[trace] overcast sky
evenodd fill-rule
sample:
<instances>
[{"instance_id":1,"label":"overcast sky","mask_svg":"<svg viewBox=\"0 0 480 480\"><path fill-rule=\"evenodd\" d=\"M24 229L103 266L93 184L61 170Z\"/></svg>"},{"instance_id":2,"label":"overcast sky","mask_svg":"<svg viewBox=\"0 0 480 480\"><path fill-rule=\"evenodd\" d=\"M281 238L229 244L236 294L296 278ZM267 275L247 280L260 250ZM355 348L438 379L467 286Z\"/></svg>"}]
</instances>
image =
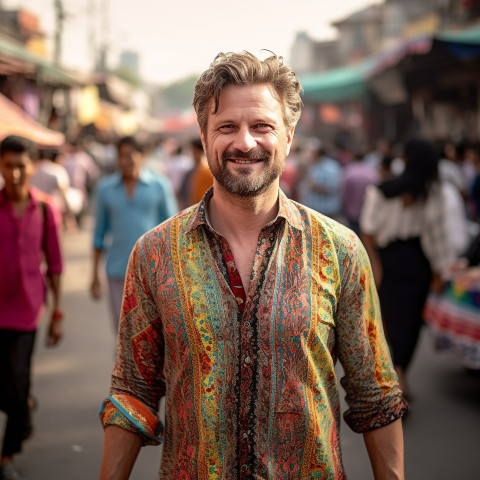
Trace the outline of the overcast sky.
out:
<instances>
[{"instance_id":1,"label":"overcast sky","mask_svg":"<svg viewBox=\"0 0 480 480\"><path fill-rule=\"evenodd\" d=\"M305 31L316 39L332 39L336 31L330 24L368 5L382 2L361 0L238 0L234 2L222 0L63 0L63 4L68 16L65 21L62 58L65 66L90 70L93 64L93 46L106 39L110 46L107 64L113 68L117 66L120 52L124 50L138 51L140 58L140 75L147 81L158 84L164 84L191 74L205 70L218 52L247 50L261 56L260 49L267 49L285 57L289 62L291 46L298 31ZM50 40L53 36L55 21L54 0L0 0L5 8L26 8L39 16L42 28Z\"/></svg>"}]
</instances>

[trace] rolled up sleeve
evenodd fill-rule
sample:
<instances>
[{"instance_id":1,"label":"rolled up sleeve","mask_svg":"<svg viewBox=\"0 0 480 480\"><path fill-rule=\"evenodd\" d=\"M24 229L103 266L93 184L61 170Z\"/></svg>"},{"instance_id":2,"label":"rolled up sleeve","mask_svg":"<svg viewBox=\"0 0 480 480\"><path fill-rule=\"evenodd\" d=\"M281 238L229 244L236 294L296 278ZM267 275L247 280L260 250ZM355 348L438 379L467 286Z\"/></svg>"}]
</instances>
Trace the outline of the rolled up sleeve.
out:
<instances>
[{"instance_id":1,"label":"rolled up sleeve","mask_svg":"<svg viewBox=\"0 0 480 480\"><path fill-rule=\"evenodd\" d=\"M338 354L346 375L340 381L346 392L346 401L349 408L344 414L345 421L354 431L362 433L385 426L401 417L408 410L408 405L402 397L385 338L381 321L379 301L368 257L365 250L357 236L352 234L348 251L342 261L342 270L341 289L336 318Z\"/></svg>"},{"instance_id":2,"label":"rolled up sleeve","mask_svg":"<svg viewBox=\"0 0 480 480\"><path fill-rule=\"evenodd\" d=\"M163 369L164 361L164 343L161 320L150 290L149 275L151 270L143 244L143 239L139 239L130 257L125 281L124 296L117 343L116 361L112 372L110 394L102 406L100 416L103 426L115 425L138 434L144 438L144 444L157 444L162 442L163 426L159 420L158 413L160 399L165 393L165 385Z\"/></svg>"}]
</instances>

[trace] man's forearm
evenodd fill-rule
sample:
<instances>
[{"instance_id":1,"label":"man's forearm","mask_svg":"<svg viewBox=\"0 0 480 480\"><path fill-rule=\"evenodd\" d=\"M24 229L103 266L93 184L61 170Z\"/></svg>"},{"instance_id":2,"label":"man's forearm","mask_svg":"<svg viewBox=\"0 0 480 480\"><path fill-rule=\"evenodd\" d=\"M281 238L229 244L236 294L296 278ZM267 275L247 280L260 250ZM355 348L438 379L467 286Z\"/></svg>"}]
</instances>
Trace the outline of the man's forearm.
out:
<instances>
[{"instance_id":1,"label":"man's forearm","mask_svg":"<svg viewBox=\"0 0 480 480\"><path fill-rule=\"evenodd\" d=\"M53 299L53 311L59 311L62 309L61 300L61 284L60 286L61 274L49 274L49 284Z\"/></svg>"},{"instance_id":2,"label":"man's forearm","mask_svg":"<svg viewBox=\"0 0 480 480\"><path fill-rule=\"evenodd\" d=\"M114 425L111 425L105 428L105 435L104 446L100 476L100 480L127 480L129 477L142 444L142 440L140 436Z\"/></svg>"},{"instance_id":3,"label":"man's forearm","mask_svg":"<svg viewBox=\"0 0 480 480\"><path fill-rule=\"evenodd\" d=\"M92 277L94 278L98 277L99 272L99 268L103 250L101 249L96 248L93 252L93 260Z\"/></svg>"},{"instance_id":4,"label":"man's forearm","mask_svg":"<svg viewBox=\"0 0 480 480\"><path fill-rule=\"evenodd\" d=\"M399 419L384 427L370 431L364 434L364 440L370 458L375 480L404 480L404 451L402 421Z\"/></svg>"}]
</instances>

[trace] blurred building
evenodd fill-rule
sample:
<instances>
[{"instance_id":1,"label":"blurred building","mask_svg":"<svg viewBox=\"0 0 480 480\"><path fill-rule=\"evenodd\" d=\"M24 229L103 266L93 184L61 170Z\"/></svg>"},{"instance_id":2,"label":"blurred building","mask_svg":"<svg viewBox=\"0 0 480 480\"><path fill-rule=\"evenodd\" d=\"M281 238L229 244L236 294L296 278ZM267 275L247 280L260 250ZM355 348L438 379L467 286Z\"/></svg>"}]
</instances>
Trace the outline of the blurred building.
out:
<instances>
[{"instance_id":1,"label":"blurred building","mask_svg":"<svg viewBox=\"0 0 480 480\"><path fill-rule=\"evenodd\" d=\"M291 48L290 58L291 58L290 64L297 74L302 74L322 71L339 66L340 62L337 54L338 48L338 41L317 41L308 36L308 32L297 32L295 40Z\"/></svg>"},{"instance_id":2,"label":"blurred building","mask_svg":"<svg viewBox=\"0 0 480 480\"><path fill-rule=\"evenodd\" d=\"M480 91L478 84L480 69L480 0L386 0L380 4L376 3L332 24L338 29L338 41L316 42L304 32L298 34L292 49L292 64L300 75L304 91L305 114L299 125L299 130L309 134L332 138L340 137L358 145L366 138L372 141L379 137L386 137L392 140L401 140L415 132L434 139L480 138ZM322 43L327 53L321 61L314 52L321 52Z\"/></svg>"},{"instance_id":3,"label":"blurred building","mask_svg":"<svg viewBox=\"0 0 480 480\"><path fill-rule=\"evenodd\" d=\"M378 51L379 43L381 42L383 30L383 16L385 8L381 5L374 4L354 13L346 18L332 23L338 30L338 56L341 60L343 64L347 63L351 63L364 58Z\"/></svg>"},{"instance_id":4,"label":"blurred building","mask_svg":"<svg viewBox=\"0 0 480 480\"><path fill-rule=\"evenodd\" d=\"M138 77L139 57L134 51L123 52L121 59L123 66L139 80L136 84L102 69L98 72L72 72L51 60L39 19L33 14L25 10L2 10L0 2L0 139L10 133L22 134L41 144L58 145L66 141L72 142L88 136L104 141L109 141L123 135L138 134L146 135L162 127L152 117L152 104L150 96L143 87Z\"/></svg>"},{"instance_id":5,"label":"blurred building","mask_svg":"<svg viewBox=\"0 0 480 480\"><path fill-rule=\"evenodd\" d=\"M69 93L72 87L77 84L77 80L67 72L48 60L45 37L37 17L26 10L0 10L0 91L2 107L0 111L0 137L13 133L29 136L35 141L46 144L58 144L63 142L63 133L68 128L69 104Z\"/></svg>"}]
</instances>

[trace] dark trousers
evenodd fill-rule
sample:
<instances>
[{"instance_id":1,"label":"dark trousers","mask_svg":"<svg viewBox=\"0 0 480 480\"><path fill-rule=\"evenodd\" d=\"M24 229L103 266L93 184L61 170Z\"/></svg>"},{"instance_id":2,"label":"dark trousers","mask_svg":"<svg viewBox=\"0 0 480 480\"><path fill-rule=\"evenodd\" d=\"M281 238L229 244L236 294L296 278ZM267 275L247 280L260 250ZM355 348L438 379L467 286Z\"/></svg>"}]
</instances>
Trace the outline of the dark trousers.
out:
<instances>
[{"instance_id":1,"label":"dark trousers","mask_svg":"<svg viewBox=\"0 0 480 480\"><path fill-rule=\"evenodd\" d=\"M423 322L422 317L423 310L429 290L432 274L429 263L423 252L418 237L404 241L397 241L380 250L380 254L383 270L383 276L382 283L379 289L379 294L386 333L395 365L407 369L412 359L418 341L421 328Z\"/></svg>"},{"instance_id":2,"label":"dark trousers","mask_svg":"<svg viewBox=\"0 0 480 480\"><path fill-rule=\"evenodd\" d=\"M28 400L30 389L30 379L31 363L36 331L28 332L0 329L0 409L5 412L8 417L4 436L2 455L11 456L21 451L22 442L27 435L30 428L30 416Z\"/></svg>"}]
</instances>

